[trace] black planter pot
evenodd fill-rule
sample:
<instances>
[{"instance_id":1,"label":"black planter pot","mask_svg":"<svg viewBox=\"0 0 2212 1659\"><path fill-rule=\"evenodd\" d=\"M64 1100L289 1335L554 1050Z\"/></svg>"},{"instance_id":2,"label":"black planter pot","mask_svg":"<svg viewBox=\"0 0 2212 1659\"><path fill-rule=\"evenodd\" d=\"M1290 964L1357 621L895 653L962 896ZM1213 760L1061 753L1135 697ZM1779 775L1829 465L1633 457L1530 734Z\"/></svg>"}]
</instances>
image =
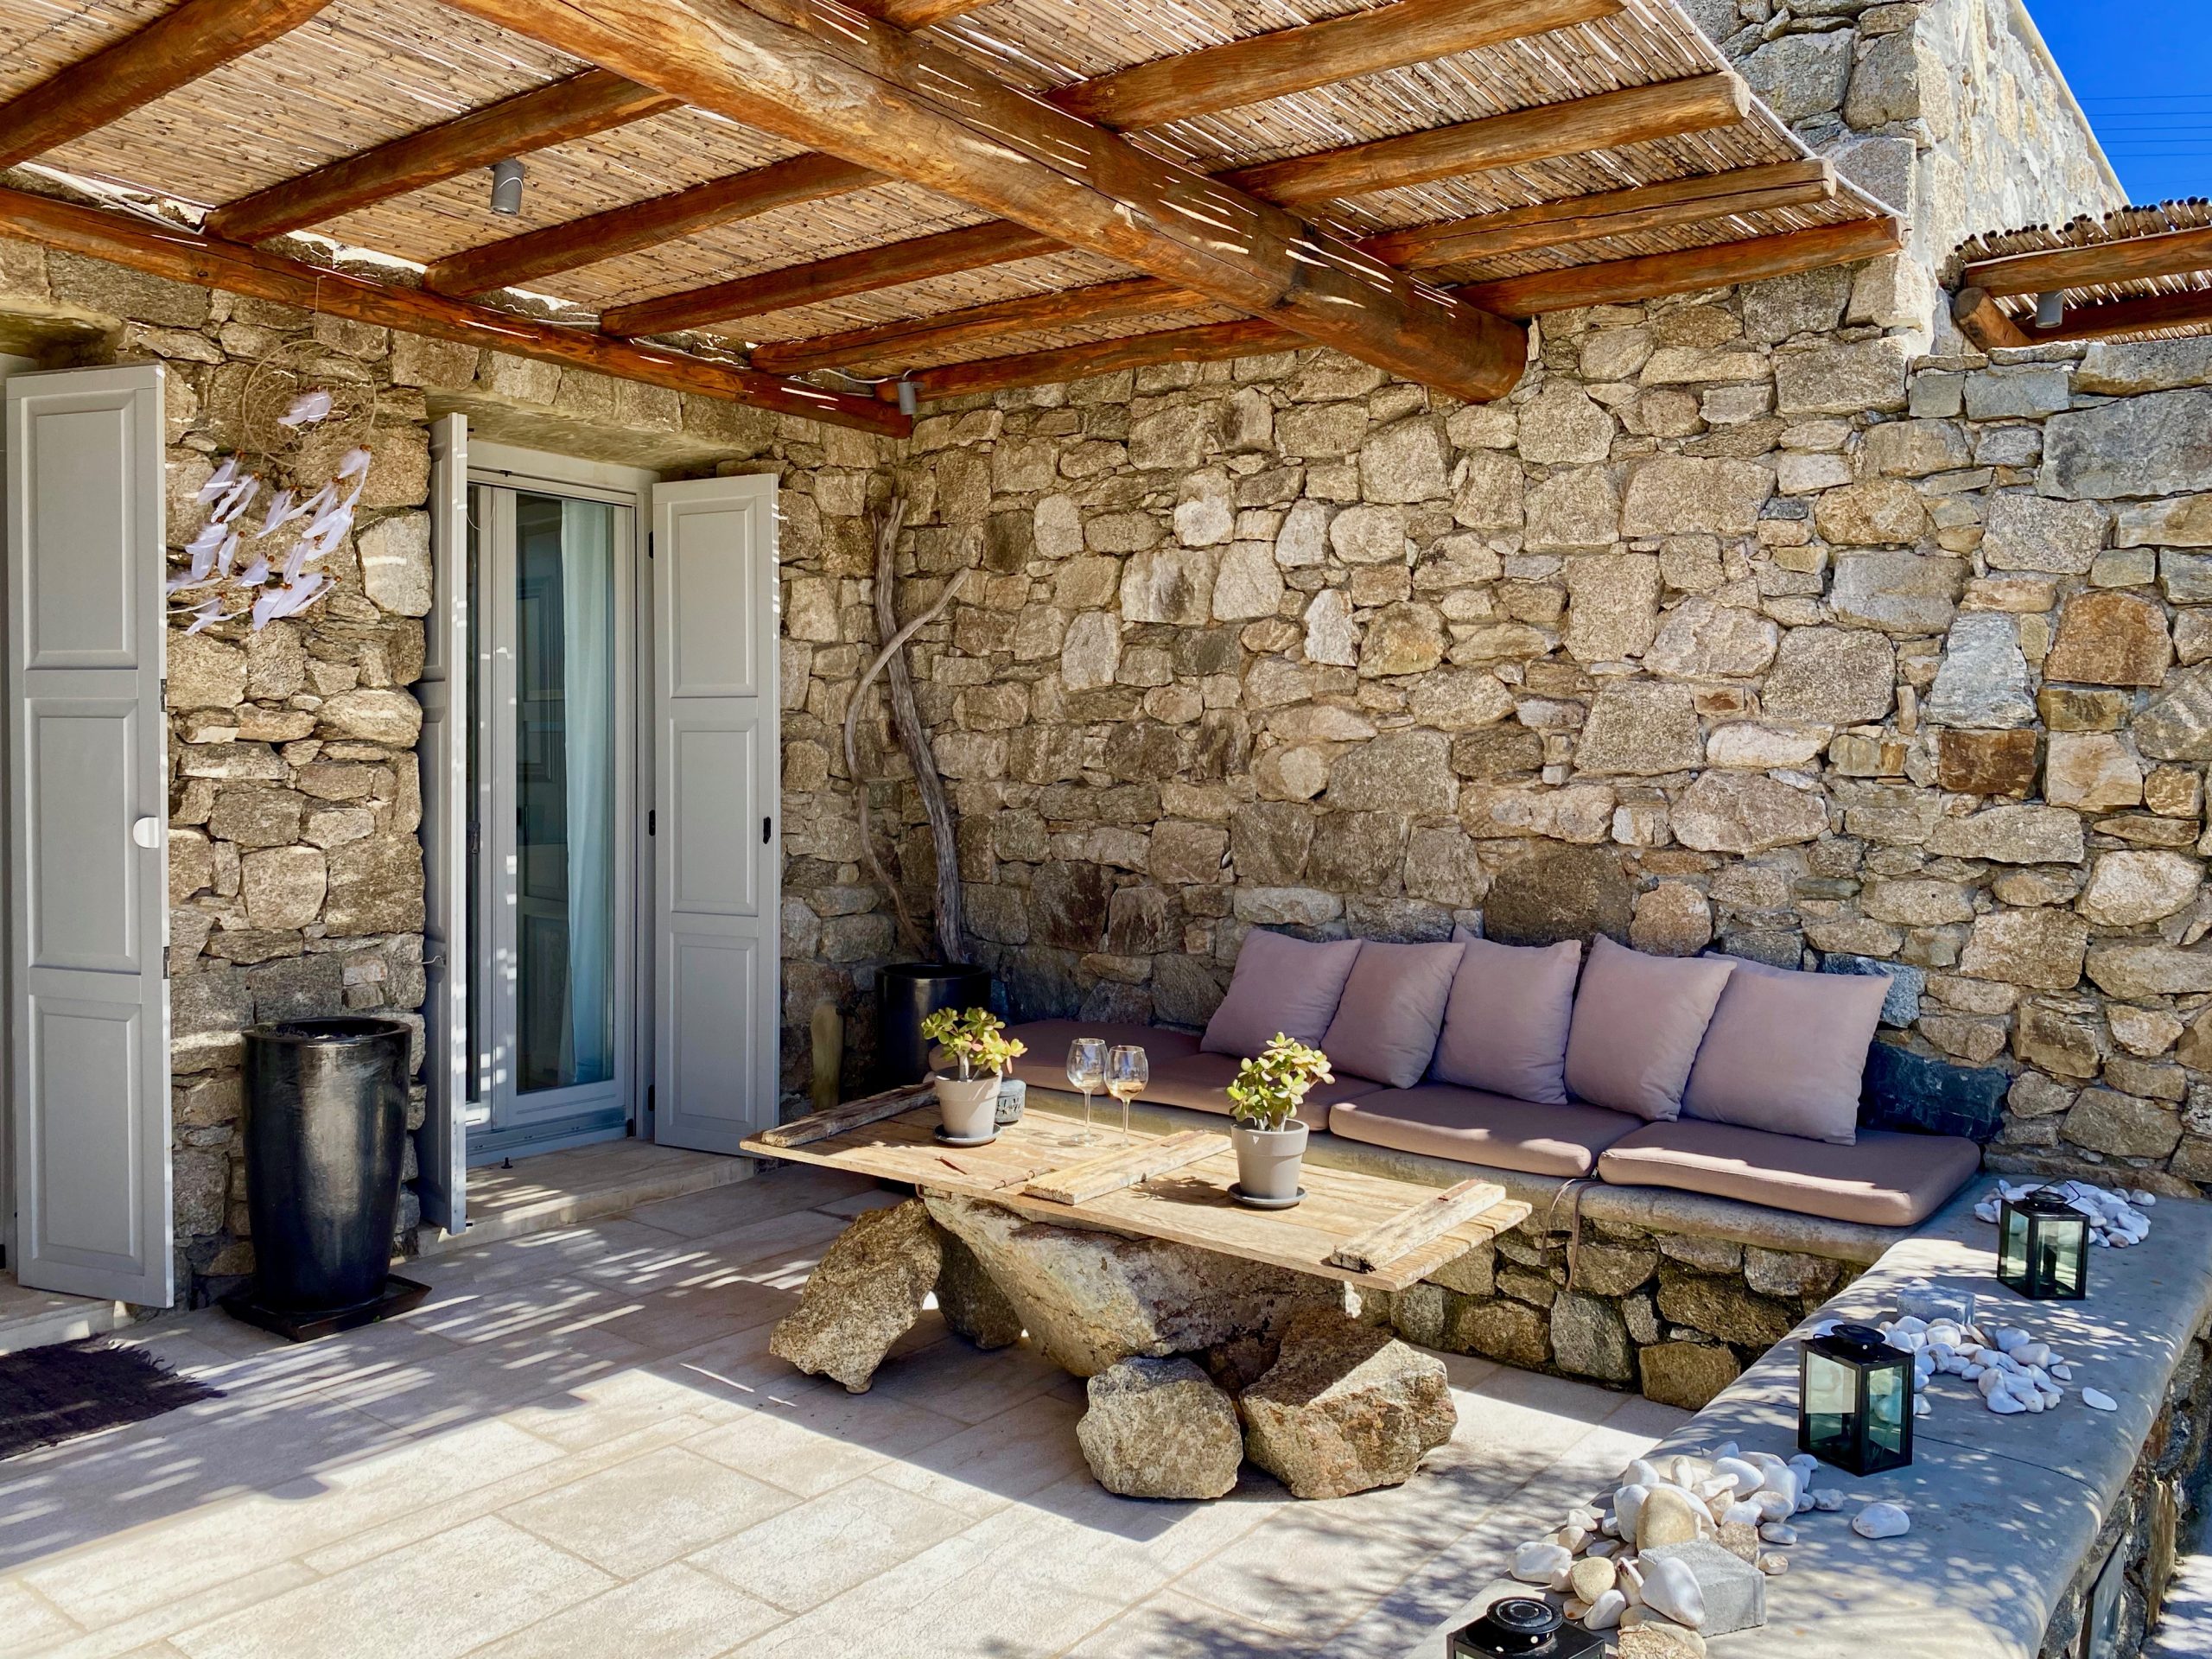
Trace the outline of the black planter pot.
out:
<instances>
[{"instance_id":1,"label":"black planter pot","mask_svg":"<svg viewBox=\"0 0 2212 1659\"><path fill-rule=\"evenodd\" d=\"M257 1265L251 1288L222 1302L235 1316L300 1340L357 1326L420 1301L426 1288L389 1275L389 1266L403 1161L409 1078L410 1027L397 1020L345 1017L295 1021L247 1032L245 1129L248 1202Z\"/></svg>"},{"instance_id":2,"label":"black planter pot","mask_svg":"<svg viewBox=\"0 0 2212 1659\"><path fill-rule=\"evenodd\" d=\"M939 1008L988 1006L994 978L987 969L947 963L901 963L885 967L879 976L879 1033L877 1065L879 1086L888 1088L920 1081L928 1074L930 1046L919 1034L923 1020Z\"/></svg>"}]
</instances>

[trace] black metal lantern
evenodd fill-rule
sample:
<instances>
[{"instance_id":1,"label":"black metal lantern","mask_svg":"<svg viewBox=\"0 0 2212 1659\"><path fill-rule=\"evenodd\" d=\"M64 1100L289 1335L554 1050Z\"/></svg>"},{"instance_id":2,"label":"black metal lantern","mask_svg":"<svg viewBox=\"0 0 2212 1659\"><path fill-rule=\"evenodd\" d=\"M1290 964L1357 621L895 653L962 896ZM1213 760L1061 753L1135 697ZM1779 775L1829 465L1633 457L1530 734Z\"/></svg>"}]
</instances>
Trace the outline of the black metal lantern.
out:
<instances>
[{"instance_id":1,"label":"black metal lantern","mask_svg":"<svg viewBox=\"0 0 2212 1659\"><path fill-rule=\"evenodd\" d=\"M2089 1217L2055 1193L2040 1188L2018 1199L2005 1199L2000 1207L1999 1278L2005 1286L2031 1300L2082 1300L2086 1296Z\"/></svg>"},{"instance_id":2,"label":"black metal lantern","mask_svg":"<svg viewBox=\"0 0 2212 1659\"><path fill-rule=\"evenodd\" d=\"M1878 1330L1866 1325L1845 1325L1801 1344L1799 1448L1826 1462L1862 1477L1911 1464L1915 1362L1910 1352L1891 1346Z\"/></svg>"},{"instance_id":3,"label":"black metal lantern","mask_svg":"<svg viewBox=\"0 0 2212 1659\"><path fill-rule=\"evenodd\" d=\"M1605 1637L1567 1624L1560 1611L1542 1599L1514 1595L1497 1601L1482 1617L1451 1635L1447 1646L1447 1659L1598 1659L1606 1646Z\"/></svg>"}]
</instances>

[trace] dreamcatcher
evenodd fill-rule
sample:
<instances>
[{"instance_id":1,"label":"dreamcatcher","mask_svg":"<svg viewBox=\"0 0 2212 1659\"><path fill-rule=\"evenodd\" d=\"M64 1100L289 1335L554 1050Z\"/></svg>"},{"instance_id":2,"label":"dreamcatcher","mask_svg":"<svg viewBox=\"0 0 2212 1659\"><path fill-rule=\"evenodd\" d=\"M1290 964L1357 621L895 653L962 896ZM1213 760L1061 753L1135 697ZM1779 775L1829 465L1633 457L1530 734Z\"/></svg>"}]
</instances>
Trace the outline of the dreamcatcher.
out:
<instances>
[{"instance_id":1,"label":"dreamcatcher","mask_svg":"<svg viewBox=\"0 0 2212 1659\"><path fill-rule=\"evenodd\" d=\"M188 634L245 616L257 632L278 618L297 614L327 595L334 584L321 565L349 535L372 458L366 443L377 413L377 391L367 372L330 357L321 343L305 337L276 346L256 364L239 392L238 446L221 461L195 498L209 514L186 549L189 567L167 583L178 617L190 616ZM339 452L331 474L310 491L296 475L303 456Z\"/></svg>"}]
</instances>

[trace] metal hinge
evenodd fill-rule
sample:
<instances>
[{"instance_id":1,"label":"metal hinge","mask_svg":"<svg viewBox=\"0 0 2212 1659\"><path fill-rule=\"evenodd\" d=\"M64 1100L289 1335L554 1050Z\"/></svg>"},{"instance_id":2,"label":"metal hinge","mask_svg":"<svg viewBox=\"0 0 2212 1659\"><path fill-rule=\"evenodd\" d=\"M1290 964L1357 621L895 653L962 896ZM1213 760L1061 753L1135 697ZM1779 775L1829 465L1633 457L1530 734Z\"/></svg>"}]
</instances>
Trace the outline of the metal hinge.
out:
<instances>
[{"instance_id":1,"label":"metal hinge","mask_svg":"<svg viewBox=\"0 0 2212 1659\"><path fill-rule=\"evenodd\" d=\"M473 855L481 852L481 834L480 824L476 821L471 820L467 828L467 851Z\"/></svg>"},{"instance_id":2,"label":"metal hinge","mask_svg":"<svg viewBox=\"0 0 2212 1659\"><path fill-rule=\"evenodd\" d=\"M647 535L647 550L649 560L656 556L656 540L654 532L649 531Z\"/></svg>"},{"instance_id":3,"label":"metal hinge","mask_svg":"<svg viewBox=\"0 0 2212 1659\"><path fill-rule=\"evenodd\" d=\"M772 839L772 817L764 817L762 826L762 842L764 845L769 844Z\"/></svg>"},{"instance_id":4,"label":"metal hinge","mask_svg":"<svg viewBox=\"0 0 2212 1659\"><path fill-rule=\"evenodd\" d=\"M657 810L649 809L648 818L648 837L657 836Z\"/></svg>"}]
</instances>

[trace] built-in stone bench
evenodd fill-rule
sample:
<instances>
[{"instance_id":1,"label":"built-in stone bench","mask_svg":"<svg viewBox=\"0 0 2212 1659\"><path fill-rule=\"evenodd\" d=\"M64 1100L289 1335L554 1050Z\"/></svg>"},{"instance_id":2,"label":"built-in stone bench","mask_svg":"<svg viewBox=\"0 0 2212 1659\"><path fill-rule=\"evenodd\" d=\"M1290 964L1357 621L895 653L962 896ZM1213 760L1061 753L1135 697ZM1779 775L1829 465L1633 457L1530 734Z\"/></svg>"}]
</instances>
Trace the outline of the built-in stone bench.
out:
<instances>
[{"instance_id":1,"label":"built-in stone bench","mask_svg":"<svg viewBox=\"0 0 2212 1659\"><path fill-rule=\"evenodd\" d=\"M2204 1455L2212 1408L2207 1350L2212 1333L2212 1205L2162 1199L2146 1246L2092 1253L2090 1297L2082 1302L2027 1302L1994 1280L1996 1230L1971 1213L1993 1184L1980 1179L1817 1310L1820 1317L1867 1320L1894 1309L1900 1288L1919 1280L1977 1298L1982 1326L2016 1323L2072 1361L2075 1382L2061 1408L2039 1415L1999 1416L1984 1408L1972 1383L1939 1376L1929 1391L1935 1412L1917 1420L1913 1465L1863 1480L1826 1469L1818 1484L1905 1505L1912 1519L1906 1536L1872 1542L1849 1529L1850 1511L1800 1516L1787 1573L1768 1583L1766 1625L1708 1643L1716 1659L2074 1659L2090 1586L2118 1548L2127 1565L2120 1653L2134 1652L2145 1623L2145 1598L2171 1566L2176 1492ZM1799 1386L1797 1344L1789 1340L1760 1360L1650 1454L1654 1459L1736 1440L1745 1451L1795 1454ZM1446 1632L1472 1618L1499 1595L1528 1592L1503 1575L1516 1540L1501 1540L1494 1580L1406 1656L1439 1659ZM2085 1384L2112 1396L2119 1409L2100 1413L2081 1399Z\"/></svg>"},{"instance_id":2,"label":"built-in stone bench","mask_svg":"<svg viewBox=\"0 0 2212 1659\"><path fill-rule=\"evenodd\" d=\"M1667 1188L1618 1186L1483 1167L1317 1132L1308 1141L1308 1161L1446 1187L1477 1172L1532 1208L1528 1220L1421 1284L1394 1296L1363 1292L1363 1315L1419 1345L1641 1391L1661 1403L1699 1408L1835 1292L1910 1236L1912 1230L1836 1221ZM1138 1102L1131 1121L1149 1130L1224 1129L1224 1119L1202 1110ZM1081 1096L1030 1085L1026 1098L1036 1109L1080 1116ZM1098 1118L1118 1125L1118 1108L1101 1100Z\"/></svg>"}]
</instances>

